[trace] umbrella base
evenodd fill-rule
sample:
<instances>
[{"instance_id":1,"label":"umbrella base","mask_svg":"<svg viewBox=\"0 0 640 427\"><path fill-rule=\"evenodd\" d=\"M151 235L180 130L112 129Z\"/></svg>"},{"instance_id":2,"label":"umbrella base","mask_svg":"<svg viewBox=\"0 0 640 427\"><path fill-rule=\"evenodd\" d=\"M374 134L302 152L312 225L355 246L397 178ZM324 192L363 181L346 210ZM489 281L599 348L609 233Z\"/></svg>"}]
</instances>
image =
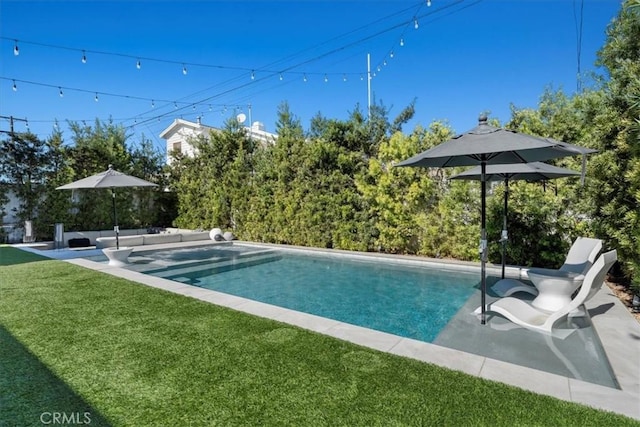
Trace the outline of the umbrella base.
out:
<instances>
[{"instance_id":1,"label":"umbrella base","mask_svg":"<svg viewBox=\"0 0 640 427\"><path fill-rule=\"evenodd\" d=\"M114 248L105 248L102 250L109 260L109 266L121 267L128 264L128 257L134 249L130 247L122 247L118 249Z\"/></svg>"}]
</instances>

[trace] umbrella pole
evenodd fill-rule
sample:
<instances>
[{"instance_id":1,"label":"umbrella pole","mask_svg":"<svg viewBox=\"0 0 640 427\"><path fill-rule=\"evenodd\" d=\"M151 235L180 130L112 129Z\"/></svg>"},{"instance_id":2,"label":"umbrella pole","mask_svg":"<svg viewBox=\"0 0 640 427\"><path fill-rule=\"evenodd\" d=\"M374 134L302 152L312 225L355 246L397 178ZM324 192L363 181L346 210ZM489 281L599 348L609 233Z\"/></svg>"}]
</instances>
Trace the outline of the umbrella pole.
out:
<instances>
[{"instance_id":1,"label":"umbrella pole","mask_svg":"<svg viewBox=\"0 0 640 427\"><path fill-rule=\"evenodd\" d=\"M502 279L506 278L505 277L506 259L506 252L508 239L507 222L508 205L509 185L509 181L506 177L504 182L505 186L504 200L503 215L503 227L501 239L502 247Z\"/></svg>"},{"instance_id":2,"label":"umbrella pole","mask_svg":"<svg viewBox=\"0 0 640 427\"><path fill-rule=\"evenodd\" d=\"M487 247L486 230L486 183L485 179L486 171L486 160L481 160L481 237L480 246L481 268L481 324L485 325L486 321L485 317L486 307L486 276L485 272L486 268Z\"/></svg>"},{"instance_id":3,"label":"umbrella pole","mask_svg":"<svg viewBox=\"0 0 640 427\"><path fill-rule=\"evenodd\" d=\"M113 209L114 225L114 229L116 240L116 250L119 250L119 228L117 218L116 204L115 195L115 190L112 186L111 191L112 189L112 203Z\"/></svg>"}]
</instances>

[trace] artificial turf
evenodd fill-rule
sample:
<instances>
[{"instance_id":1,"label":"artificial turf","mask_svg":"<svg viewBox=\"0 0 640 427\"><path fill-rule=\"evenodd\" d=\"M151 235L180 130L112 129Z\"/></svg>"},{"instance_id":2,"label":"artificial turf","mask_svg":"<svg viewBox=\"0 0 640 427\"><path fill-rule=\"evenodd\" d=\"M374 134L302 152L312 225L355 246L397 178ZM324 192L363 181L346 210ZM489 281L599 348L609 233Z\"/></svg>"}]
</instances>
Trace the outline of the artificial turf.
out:
<instances>
[{"instance_id":1,"label":"artificial turf","mask_svg":"<svg viewBox=\"0 0 640 427\"><path fill-rule=\"evenodd\" d=\"M90 425L143 426L276 425L280 426L393 425L541 425L640 425L636 420L463 374L425 363L372 350L326 336L149 287L59 261L44 259L7 246L0 250L0 425L41 425L54 412L91 419Z\"/></svg>"}]
</instances>

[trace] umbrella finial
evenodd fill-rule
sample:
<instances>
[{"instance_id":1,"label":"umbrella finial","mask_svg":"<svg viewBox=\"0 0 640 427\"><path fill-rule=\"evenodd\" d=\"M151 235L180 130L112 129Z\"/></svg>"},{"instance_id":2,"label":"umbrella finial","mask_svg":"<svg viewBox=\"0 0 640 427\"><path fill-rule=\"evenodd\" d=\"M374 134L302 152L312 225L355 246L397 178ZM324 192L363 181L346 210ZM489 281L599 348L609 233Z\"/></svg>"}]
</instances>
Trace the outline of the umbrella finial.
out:
<instances>
[{"instance_id":1,"label":"umbrella finial","mask_svg":"<svg viewBox=\"0 0 640 427\"><path fill-rule=\"evenodd\" d=\"M479 116L479 125L486 125L488 120L488 118L486 113L481 113Z\"/></svg>"}]
</instances>

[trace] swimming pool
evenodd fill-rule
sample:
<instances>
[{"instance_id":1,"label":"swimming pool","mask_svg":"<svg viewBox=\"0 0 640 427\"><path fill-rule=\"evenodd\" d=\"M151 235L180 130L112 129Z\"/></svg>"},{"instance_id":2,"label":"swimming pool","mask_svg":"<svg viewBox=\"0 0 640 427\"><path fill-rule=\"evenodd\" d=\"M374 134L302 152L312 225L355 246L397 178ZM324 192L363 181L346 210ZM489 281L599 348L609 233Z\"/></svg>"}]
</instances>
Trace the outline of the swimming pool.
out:
<instances>
[{"instance_id":1,"label":"swimming pool","mask_svg":"<svg viewBox=\"0 0 640 427\"><path fill-rule=\"evenodd\" d=\"M409 262L396 262L388 258L374 259L342 256L237 245L226 245L192 249L135 253L130 258L132 263L129 268L151 275L291 309L431 343L476 290L479 280L477 272L430 267Z\"/></svg>"},{"instance_id":2,"label":"swimming pool","mask_svg":"<svg viewBox=\"0 0 640 427\"><path fill-rule=\"evenodd\" d=\"M185 285L178 293L203 295L196 290L216 292L215 303L234 308L239 302L227 305L223 296L231 294L246 302L253 301L268 302L267 306L249 313L271 317L268 307L281 307L308 319L296 325L313 329L312 323L328 319L344 324L364 326L363 331L383 331L398 337L409 337L438 346L584 381L616 389L620 388L598 335L587 317L567 339L557 339L519 327L498 316L489 319L485 326L472 314L480 302L479 270L476 266L436 260L353 252L242 243L234 243L191 245L182 248L171 244L171 249L141 249L132 253L126 269ZM91 256L81 258L108 264L105 255ZM489 287L497 278L489 276L487 280ZM488 294L489 302L496 298Z\"/></svg>"}]
</instances>

